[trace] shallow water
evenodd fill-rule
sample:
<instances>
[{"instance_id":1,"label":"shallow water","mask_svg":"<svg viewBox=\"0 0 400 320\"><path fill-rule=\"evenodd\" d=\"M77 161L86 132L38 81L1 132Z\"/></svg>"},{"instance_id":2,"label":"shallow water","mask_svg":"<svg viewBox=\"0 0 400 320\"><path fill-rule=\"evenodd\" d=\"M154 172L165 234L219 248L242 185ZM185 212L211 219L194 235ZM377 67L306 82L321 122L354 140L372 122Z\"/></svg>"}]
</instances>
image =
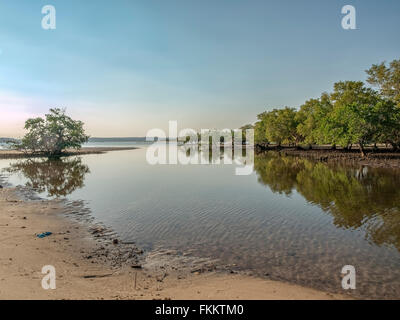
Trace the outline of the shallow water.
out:
<instances>
[{"instance_id":1,"label":"shallow water","mask_svg":"<svg viewBox=\"0 0 400 320\"><path fill-rule=\"evenodd\" d=\"M29 160L0 160L0 168L12 184L26 184L35 188L42 196L51 197L59 196L74 200L85 200L96 220L113 228L123 240L133 241L148 250L156 248L175 249L183 253L190 252L193 256L216 258L224 265L229 264L259 275L336 292L344 292L341 286L341 270L344 265L354 265L357 273L357 289L350 293L356 296L380 298L400 298L400 171L392 169L372 169L325 164L292 157L282 157L275 153L255 157L254 169L251 175L237 176L234 165L151 165L146 162L146 146L139 150L119 151L64 159L58 162L41 159ZM215 157L205 158L214 163Z\"/></svg>"}]
</instances>

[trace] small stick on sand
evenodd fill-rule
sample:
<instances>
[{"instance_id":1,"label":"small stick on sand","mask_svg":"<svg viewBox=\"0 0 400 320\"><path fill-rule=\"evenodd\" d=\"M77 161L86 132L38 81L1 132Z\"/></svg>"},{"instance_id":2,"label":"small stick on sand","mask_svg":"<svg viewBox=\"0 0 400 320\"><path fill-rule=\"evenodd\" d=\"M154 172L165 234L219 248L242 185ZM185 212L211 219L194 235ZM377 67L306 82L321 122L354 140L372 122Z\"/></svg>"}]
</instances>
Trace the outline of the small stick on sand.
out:
<instances>
[{"instance_id":1,"label":"small stick on sand","mask_svg":"<svg viewBox=\"0 0 400 320\"><path fill-rule=\"evenodd\" d=\"M82 277L86 279L89 278L101 278L111 276L114 274L103 274L101 275L85 275Z\"/></svg>"}]
</instances>

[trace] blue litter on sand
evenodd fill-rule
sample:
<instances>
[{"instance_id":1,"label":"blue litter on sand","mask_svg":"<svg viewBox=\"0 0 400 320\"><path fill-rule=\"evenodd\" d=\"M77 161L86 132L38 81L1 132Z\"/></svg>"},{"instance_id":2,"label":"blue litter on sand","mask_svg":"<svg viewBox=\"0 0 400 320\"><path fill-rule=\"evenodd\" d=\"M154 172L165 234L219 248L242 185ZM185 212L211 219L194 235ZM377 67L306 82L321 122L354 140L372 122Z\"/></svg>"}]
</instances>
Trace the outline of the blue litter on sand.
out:
<instances>
[{"instance_id":1,"label":"blue litter on sand","mask_svg":"<svg viewBox=\"0 0 400 320\"><path fill-rule=\"evenodd\" d=\"M39 238L43 238L51 235L53 233L51 232L43 232L45 233L37 234L38 239Z\"/></svg>"}]
</instances>

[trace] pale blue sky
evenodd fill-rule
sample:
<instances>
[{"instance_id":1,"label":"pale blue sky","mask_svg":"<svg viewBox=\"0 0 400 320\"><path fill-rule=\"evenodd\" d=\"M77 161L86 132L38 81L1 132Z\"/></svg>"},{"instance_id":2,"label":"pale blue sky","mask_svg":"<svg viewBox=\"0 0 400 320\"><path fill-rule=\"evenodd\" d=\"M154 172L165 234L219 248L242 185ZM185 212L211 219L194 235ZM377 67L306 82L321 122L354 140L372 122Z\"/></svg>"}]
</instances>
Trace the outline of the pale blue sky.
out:
<instances>
[{"instance_id":1,"label":"pale blue sky","mask_svg":"<svg viewBox=\"0 0 400 320\"><path fill-rule=\"evenodd\" d=\"M23 123L27 116L42 115L49 107L66 106L70 114L85 121L88 132L93 136L143 136L151 128L167 128L168 120L178 120L179 128L235 128L243 124L255 121L257 113L276 107L301 105L307 98L319 96L321 92L330 90L333 83L339 80L365 80L364 70L374 63L400 58L400 1L396 0L277 0L273 1L261 0L156 0L137 1L67 0L1 0L0 6L0 136L21 136ZM355 6L357 13L357 30L342 30L341 25L341 7L347 4ZM41 8L48 4L55 5L57 16L57 30L43 30L41 26Z\"/></svg>"}]
</instances>

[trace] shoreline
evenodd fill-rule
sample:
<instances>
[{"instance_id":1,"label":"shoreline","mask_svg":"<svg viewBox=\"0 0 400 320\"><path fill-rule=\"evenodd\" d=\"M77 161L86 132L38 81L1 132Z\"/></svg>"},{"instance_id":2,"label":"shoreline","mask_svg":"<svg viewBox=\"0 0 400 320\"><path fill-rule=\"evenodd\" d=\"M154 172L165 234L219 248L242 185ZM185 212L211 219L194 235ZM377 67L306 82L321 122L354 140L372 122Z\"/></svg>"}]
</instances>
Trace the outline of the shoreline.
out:
<instances>
[{"instance_id":1,"label":"shoreline","mask_svg":"<svg viewBox=\"0 0 400 320\"><path fill-rule=\"evenodd\" d=\"M102 154L111 151L119 151L134 150L139 148L137 147L84 147L78 150L70 149L65 151L62 155L62 157L93 154ZM45 156L41 154L33 154L25 153L21 151L15 150L0 149L0 159L8 159L31 158L40 158Z\"/></svg>"},{"instance_id":2,"label":"shoreline","mask_svg":"<svg viewBox=\"0 0 400 320\"><path fill-rule=\"evenodd\" d=\"M276 152L284 156L293 156L322 162L341 163L353 165L367 166L374 168L400 168L400 153L396 152L392 152L389 150L380 150L376 152L368 151L365 157L362 157L359 151L354 149L350 150L344 150L340 149L334 150L319 148L320 149L304 150L293 148L287 148L289 147L280 149L274 148L265 149L259 148L255 151L256 156L266 154L269 152Z\"/></svg>"},{"instance_id":3,"label":"shoreline","mask_svg":"<svg viewBox=\"0 0 400 320\"><path fill-rule=\"evenodd\" d=\"M2 187L0 191L0 229L0 243L2 254L0 268L0 299L169 299L199 299L203 300L222 299L230 300L239 299L349 299L349 296L329 293L282 282L263 279L238 273L230 274L212 267L208 269L202 267L212 265L211 261L203 261L180 257L175 257L173 253L165 251L151 252L145 255L133 244L114 243L112 234L102 238L92 225L70 216L78 210L79 204L67 203L61 200L44 200L33 197L31 201L23 197L24 192L29 195L32 191L22 188L10 188ZM53 265L56 269L56 290L44 290L41 286L41 270L44 265ZM49 231L53 234L40 240L36 234ZM125 256L115 262L115 258L121 255ZM127 250L121 250L121 246L126 246ZM125 252L136 252L127 256Z\"/></svg>"},{"instance_id":4,"label":"shoreline","mask_svg":"<svg viewBox=\"0 0 400 320\"><path fill-rule=\"evenodd\" d=\"M292 147L286 147L278 148L274 146L268 148L258 146L254 147L256 156L266 154L269 152L276 152L285 156L294 156L322 162L332 162L373 167L374 168L400 168L400 152L394 152L389 149L382 149L382 148L375 152L368 150L366 156L362 157L358 150L354 149L350 150L337 149L335 150L319 147L312 149L300 149ZM68 150L61 156L64 157L95 154L103 154L112 151L122 151L139 149L139 147L85 147L78 150ZM45 156L39 154L28 154L21 151L0 149L0 159L16 159L41 158Z\"/></svg>"}]
</instances>

